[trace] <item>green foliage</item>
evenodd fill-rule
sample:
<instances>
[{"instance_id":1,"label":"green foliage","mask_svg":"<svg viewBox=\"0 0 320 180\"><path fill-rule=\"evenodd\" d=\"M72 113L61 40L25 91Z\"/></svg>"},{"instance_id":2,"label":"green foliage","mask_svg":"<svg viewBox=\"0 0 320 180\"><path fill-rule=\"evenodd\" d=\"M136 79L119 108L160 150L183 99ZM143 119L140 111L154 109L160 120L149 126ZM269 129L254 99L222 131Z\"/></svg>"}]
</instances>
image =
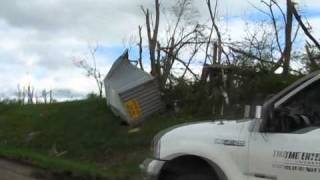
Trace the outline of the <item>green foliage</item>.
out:
<instances>
[{"instance_id":1,"label":"green foliage","mask_svg":"<svg viewBox=\"0 0 320 180\"><path fill-rule=\"evenodd\" d=\"M212 116L212 106L214 105L215 101L213 101L210 97L211 95L209 89L211 88L206 84L204 84L198 81L194 82L183 79L178 79L174 85L169 88L167 88L165 94L164 99L168 106L173 109L176 102L181 109L181 113L186 114L193 114L196 116L204 117L208 117Z\"/></svg>"},{"instance_id":2,"label":"green foliage","mask_svg":"<svg viewBox=\"0 0 320 180\"><path fill-rule=\"evenodd\" d=\"M86 98L88 99L86 100L97 100L102 98L98 95L99 94L94 93L89 93Z\"/></svg>"},{"instance_id":3,"label":"green foliage","mask_svg":"<svg viewBox=\"0 0 320 180\"><path fill-rule=\"evenodd\" d=\"M267 98L271 95L273 95L277 93L301 77L299 76L291 75L284 77L283 75L270 73L266 73L262 72L263 73L257 73L253 76L250 76L243 78L242 82L241 82L239 87L234 89L231 88L233 99L235 99L236 103L243 104L247 104L258 103L263 104L266 99Z\"/></svg>"},{"instance_id":4,"label":"green foliage","mask_svg":"<svg viewBox=\"0 0 320 180\"><path fill-rule=\"evenodd\" d=\"M229 79L225 89L228 94L230 100L230 104L225 106L225 114L222 118L238 118L242 117L244 105L261 104L271 95L275 94L283 89L301 77L297 75L291 75L284 77L282 75L264 72L257 72L255 73L242 74L233 77L229 75ZM166 89L164 100L169 106L173 108L176 101L179 105L184 113L210 117L216 118L220 118L218 114L213 115L213 108L218 109L219 104L223 103L223 99L221 96L221 90L216 86L215 82L193 82L182 79L178 79L173 85Z\"/></svg>"}]
</instances>

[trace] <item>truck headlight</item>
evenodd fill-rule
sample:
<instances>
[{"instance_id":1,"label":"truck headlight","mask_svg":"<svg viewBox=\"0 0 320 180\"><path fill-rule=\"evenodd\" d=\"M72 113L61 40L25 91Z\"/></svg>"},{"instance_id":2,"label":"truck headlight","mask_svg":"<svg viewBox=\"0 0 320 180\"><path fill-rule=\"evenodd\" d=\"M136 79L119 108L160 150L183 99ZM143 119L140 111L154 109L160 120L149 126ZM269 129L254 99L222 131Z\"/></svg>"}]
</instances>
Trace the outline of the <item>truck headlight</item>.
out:
<instances>
[{"instance_id":1,"label":"truck headlight","mask_svg":"<svg viewBox=\"0 0 320 180\"><path fill-rule=\"evenodd\" d=\"M160 159L161 143L162 140L163 142L163 136L172 130L176 128L181 126L182 125L177 125L172 127L171 127L161 131L153 138L151 145L151 151L154 158L159 159Z\"/></svg>"},{"instance_id":2,"label":"truck headlight","mask_svg":"<svg viewBox=\"0 0 320 180\"><path fill-rule=\"evenodd\" d=\"M151 146L151 150L153 157L159 159L160 157L161 140L161 137L159 134L155 136L152 141Z\"/></svg>"}]
</instances>

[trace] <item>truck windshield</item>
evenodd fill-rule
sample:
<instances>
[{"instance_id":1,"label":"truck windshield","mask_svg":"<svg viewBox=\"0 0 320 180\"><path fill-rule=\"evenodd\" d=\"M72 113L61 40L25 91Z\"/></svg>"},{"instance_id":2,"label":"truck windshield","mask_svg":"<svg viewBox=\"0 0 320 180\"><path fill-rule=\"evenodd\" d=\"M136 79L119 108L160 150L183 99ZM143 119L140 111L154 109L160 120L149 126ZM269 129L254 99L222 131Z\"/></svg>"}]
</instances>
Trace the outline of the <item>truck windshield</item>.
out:
<instances>
[{"instance_id":1,"label":"truck windshield","mask_svg":"<svg viewBox=\"0 0 320 180\"><path fill-rule=\"evenodd\" d=\"M286 117L291 117L291 119L287 121L280 121L287 124L283 125L287 128L286 129L287 132L294 131L304 128L309 127L319 127L320 125L320 82L318 81L313 84L307 87L292 97L279 107L280 109L285 110L285 113Z\"/></svg>"}]
</instances>

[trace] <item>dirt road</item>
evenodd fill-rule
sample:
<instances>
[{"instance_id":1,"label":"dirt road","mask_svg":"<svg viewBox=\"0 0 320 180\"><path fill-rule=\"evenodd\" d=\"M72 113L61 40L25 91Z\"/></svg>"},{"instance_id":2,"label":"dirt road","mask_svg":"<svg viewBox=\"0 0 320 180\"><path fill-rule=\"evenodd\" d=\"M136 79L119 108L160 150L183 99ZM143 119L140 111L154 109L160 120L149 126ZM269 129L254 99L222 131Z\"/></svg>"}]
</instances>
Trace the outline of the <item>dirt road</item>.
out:
<instances>
[{"instance_id":1,"label":"dirt road","mask_svg":"<svg viewBox=\"0 0 320 180\"><path fill-rule=\"evenodd\" d=\"M31 176L34 171L34 169L28 166L23 165L10 161L2 159L0 159L0 180L40 180L38 179L32 178Z\"/></svg>"}]
</instances>

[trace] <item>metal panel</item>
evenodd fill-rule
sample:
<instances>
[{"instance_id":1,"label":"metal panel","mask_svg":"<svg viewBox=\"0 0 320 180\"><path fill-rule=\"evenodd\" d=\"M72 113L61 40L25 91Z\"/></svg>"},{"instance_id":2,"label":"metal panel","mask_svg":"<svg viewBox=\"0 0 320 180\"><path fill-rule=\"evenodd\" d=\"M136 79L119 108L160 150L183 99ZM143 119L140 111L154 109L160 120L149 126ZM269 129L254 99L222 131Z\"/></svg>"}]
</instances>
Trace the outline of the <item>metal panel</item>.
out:
<instances>
[{"instance_id":1,"label":"metal panel","mask_svg":"<svg viewBox=\"0 0 320 180\"><path fill-rule=\"evenodd\" d=\"M108 74L104 80L105 88L106 92L107 104L113 111L116 115L127 121L131 125L139 123L147 118L147 117L163 108L163 104L161 100L160 94L159 87L155 78L148 73L142 70L131 64L128 58L128 51L125 51L114 63Z\"/></svg>"},{"instance_id":2,"label":"metal panel","mask_svg":"<svg viewBox=\"0 0 320 180\"><path fill-rule=\"evenodd\" d=\"M138 102L141 113L140 117L136 119L128 119L129 124L135 124L139 123L152 114L161 110L164 106L161 100L160 91L158 90L159 88L155 80L151 80L134 88L128 90L122 93L120 93L120 97L124 103L129 101L134 100Z\"/></svg>"}]
</instances>

